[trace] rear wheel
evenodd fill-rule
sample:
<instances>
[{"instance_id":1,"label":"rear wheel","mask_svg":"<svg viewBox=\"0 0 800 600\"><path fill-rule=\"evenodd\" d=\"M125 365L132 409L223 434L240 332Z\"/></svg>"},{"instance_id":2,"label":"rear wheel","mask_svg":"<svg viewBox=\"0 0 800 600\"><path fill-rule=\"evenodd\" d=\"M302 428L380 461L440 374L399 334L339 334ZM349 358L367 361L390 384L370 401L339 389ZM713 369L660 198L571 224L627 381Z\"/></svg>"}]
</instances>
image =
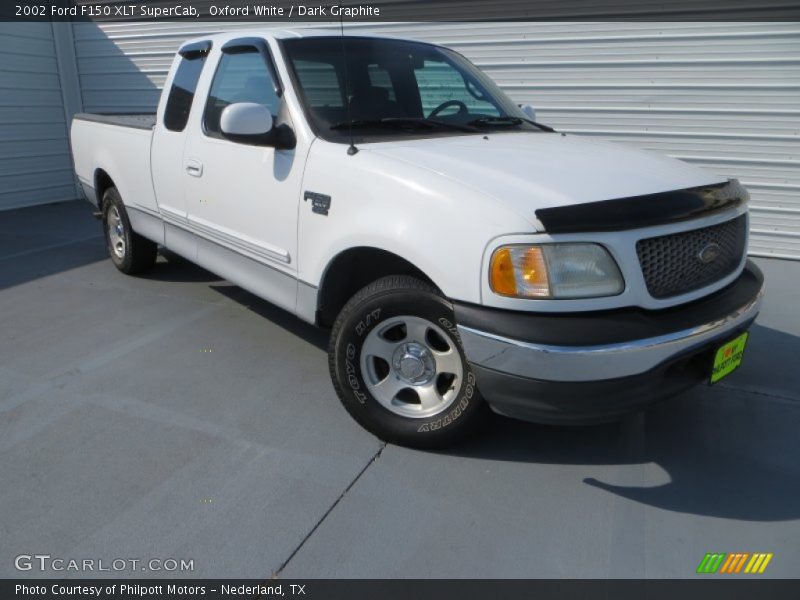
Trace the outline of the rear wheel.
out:
<instances>
[{"instance_id":1,"label":"rear wheel","mask_svg":"<svg viewBox=\"0 0 800 600\"><path fill-rule=\"evenodd\" d=\"M103 223L107 247L112 261L119 270L127 274L135 274L145 272L154 266L157 254L157 245L133 231L120 195L116 188L108 188L103 197Z\"/></svg>"},{"instance_id":2,"label":"rear wheel","mask_svg":"<svg viewBox=\"0 0 800 600\"><path fill-rule=\"evenodd\" d=\"M329 363L334 386L345 408L364 427L382 439L407 446L430 448L451 445L472 431L480 421L485 408L475 386L475 378L465 357L454 323L452 307L434 286L409 276L389 276L372 283L360 291L345 305L333 326L329 351Z\"/></svg>"}]
</instances>

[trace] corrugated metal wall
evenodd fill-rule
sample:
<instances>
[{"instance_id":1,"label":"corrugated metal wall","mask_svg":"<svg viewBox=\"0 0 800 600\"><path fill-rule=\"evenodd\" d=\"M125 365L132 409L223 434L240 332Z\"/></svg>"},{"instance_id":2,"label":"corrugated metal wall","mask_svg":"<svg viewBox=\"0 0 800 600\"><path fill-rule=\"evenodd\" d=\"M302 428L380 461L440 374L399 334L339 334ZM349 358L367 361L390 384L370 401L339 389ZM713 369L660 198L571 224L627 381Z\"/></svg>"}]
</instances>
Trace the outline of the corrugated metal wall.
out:
<instances>
[{"instance_id":1,"label":"corrugated metal wall","mask_svg":"<svg viewBox=\"0 0 800 600\"><path fill-rule=\"evenodd\" d=\"M48 23L0 23L0 210L75 198L76 194L68 145L65 112L52 26Z\"/></svg>"},{"instance_id":2,"label":"corrugated metal wall","mask_svg":"<svg viewBox=\"0 0 800 600\"><path fill-rule=\"evenodd\" d=\"M516 100L536 105L540 120L565 131L621 141L681 158L725 175L739 177L753 192L752 254L800 258L800 23L619 23L373 24L349 26L350 31L376 31L443 43L461 51L491 75ZM0 27L0 209L61 200L75 196L68 149L63 77L50 24L4 24ZM252 29L253 24L140 23L102 24L73 24L74 41L83 111L146 111L154 108L175 48L188 37L230 28Z\"/></svg>"},{"instance_id":3,"label":"corrugated metal wall","mask_svg":"<svg viewBox=\"0 0 800 600\"><path fill-rule=\"evenodd\" d=\"M681 158L721 174L741 179L751 189L753 214L751 250L753 254L800 258L800 55L800 23L574 23L554 22L550 23L491 23L469 24L422 23L349 25L349 31L374 31L442 43L461 51L491 76L519 103L529 102L538 108L540 120L564 131L614 140ZM85 110L148 110L154 108L173 53L180 42L188 37L236 27L253 29L253 23L240 25L219 23L123 24L74 24L75 45Z\"/></svg>"},{"instance_id":4,"label":"corrugated metal wall","mask_svg":"<svg viewBox=\"0 0 800 600\"><path fill-rule=\"evenodd\" d=\"M752 192L751 254L800 257L800 23L681 23L555 24L502 24L481 26L478 36L470 26L416 26L410 31L458 49L491 75L517 102L529 102L538 108L540 120L560 130L619 141L677 157L726 176L740 178Z\"/></svg>"}]
</instances>

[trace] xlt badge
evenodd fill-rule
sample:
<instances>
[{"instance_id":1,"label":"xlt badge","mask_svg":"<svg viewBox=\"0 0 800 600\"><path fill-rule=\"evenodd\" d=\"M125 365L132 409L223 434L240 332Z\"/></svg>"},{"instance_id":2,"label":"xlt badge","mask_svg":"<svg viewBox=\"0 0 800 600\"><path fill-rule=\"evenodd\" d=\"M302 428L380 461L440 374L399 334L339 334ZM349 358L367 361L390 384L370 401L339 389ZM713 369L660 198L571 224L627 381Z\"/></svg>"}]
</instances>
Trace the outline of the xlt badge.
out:
<instances>
[{"instance_id":1,"label":"xlt badge","mask_svg":"<svg viewBox=\"0 0 800 600\"><path fill-rule=\"evenodd\" d=\"M304 201L312 200L312 212L327 216L331 205L331 196L309 191L306 191L304 195Z\"/></svg>"}]
</instances>

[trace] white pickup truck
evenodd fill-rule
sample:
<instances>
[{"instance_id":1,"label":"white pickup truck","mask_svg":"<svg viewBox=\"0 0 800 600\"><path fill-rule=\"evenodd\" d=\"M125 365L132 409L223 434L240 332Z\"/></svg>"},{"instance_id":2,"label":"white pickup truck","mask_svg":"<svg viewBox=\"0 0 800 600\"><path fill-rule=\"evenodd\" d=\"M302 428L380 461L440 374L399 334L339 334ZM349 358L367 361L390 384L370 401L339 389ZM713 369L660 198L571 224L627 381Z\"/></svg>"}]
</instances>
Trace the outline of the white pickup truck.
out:
<instances>
[{"instance_id":1,"label":"white pickup truck","mask_svg":"<svg viewBox=\"0 0 800 600\"><path fill-rule=\"evenodd\" d=\"M312 323L330 329L329 365L334 387L345 407L360 424L385 440L421 448L452 444L480 422L487 406L507 416L548 423L582 423L614 419L704 381L712 384L737 367L762 298L764 277L746 257L748 233L747 191L739 184L678 161L617 145L559 133L536 122L532 107L519 108L483 73L457 52L437 45L372 36L341 36L315 30L224 33L188 41L177 52L155 115L76 115L70 130L75 168L86 195L101 214L111 259L123 273L136 274L154 266L159 244Z\"/></svg>"}]
</instances>

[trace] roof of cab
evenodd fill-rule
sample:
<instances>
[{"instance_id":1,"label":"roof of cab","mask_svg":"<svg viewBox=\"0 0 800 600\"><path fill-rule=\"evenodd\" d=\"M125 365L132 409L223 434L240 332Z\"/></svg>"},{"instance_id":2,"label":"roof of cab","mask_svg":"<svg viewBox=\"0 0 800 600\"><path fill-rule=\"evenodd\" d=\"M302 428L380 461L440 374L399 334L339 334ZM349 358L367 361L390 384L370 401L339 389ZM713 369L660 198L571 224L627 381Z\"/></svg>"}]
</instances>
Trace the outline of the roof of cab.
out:
<instances>
[{"instance_id":1,"label":"roof of cab","mask_svg":"<svg viewBox=\"0 0 800 600\"><path fill-rule=\"evenodd\" d=\"M309 37L337 37L341 34L339 29L302 28L296 29L270 28L237 30L197 37L187 40L181 47L187 44L208 40L215 42L223 42L242 37L261 37L280 40ZM355 37L397 39L396 37L378 34L366 34L346 32L346 37Z\"/></svg>"}]
</instances>

